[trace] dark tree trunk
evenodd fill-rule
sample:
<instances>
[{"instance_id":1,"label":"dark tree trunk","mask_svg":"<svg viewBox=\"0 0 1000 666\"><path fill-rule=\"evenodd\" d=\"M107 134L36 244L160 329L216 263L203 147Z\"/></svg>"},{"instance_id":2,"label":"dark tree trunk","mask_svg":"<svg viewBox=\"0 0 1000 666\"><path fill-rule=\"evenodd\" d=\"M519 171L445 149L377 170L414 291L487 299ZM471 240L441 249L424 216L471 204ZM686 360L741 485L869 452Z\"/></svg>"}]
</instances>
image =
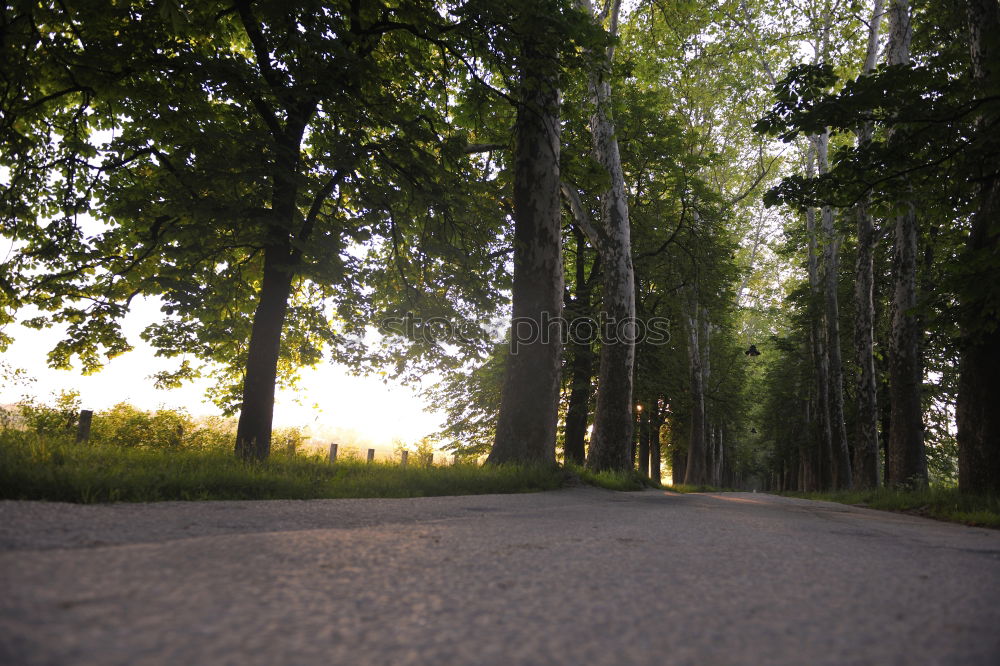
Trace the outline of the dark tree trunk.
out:
<instances>
[{"instance_id":1,"label":"dark tree trunk","mask_svg":"<svg viewBox=\"0 0 1000 666\"><path fill-rule=\"evenodd\" d=\"M520 91L521 104L518 109L515 132L513 209L514 213L514 274L512 290L512 347L507 359L495 442L487 461L491 464L516 463L554 463L559 390L561 340L558 327L562 306L563 280L559 187L559 97L552 45L527 42L522 47Z\"/></svg>"},{"instance_id":2,"label":"dark tree trunk","mask_svg":"<svg viewBox=\"0 0 1000 666\"><path fill-rule=\"evenodd\" d=\"M1000 257L1000 176L997 172L997 157L1000 152L1000 144L996 136L996 125L1000 112L997 101L985 105L977 121L978 140L982 141L992 159L978 160L981 170L978 176L978 204L966 252L967 265L979 267L981 277L973 279L979 289L963 298L963 347L961 355L957 410L959 457L959 483L962 492L981 493L1000 493L1000 410L996 406L1000 388L1000 316L998 312L1000 293L997 284L996 268ZM967 0L967 14L973 75L980 97L1000 96L1000 8L996 0Z\"/></svg>"},{"instance_id":3,"label":"dark tree trunk","mask_svg":"<svg viewBox=\"0 0 1000 666\"><path fill-rule=\"evenodd\" d=\"M661 415L657 414L650 431L650 457L649 455L650 464L649 477L657 483L661 483L661 456L660 431L663 421Z\"/></svg>"},{"instance_id":4,"label":"dark tree trunk","mask_svg":"<svg viewBox=\"0 0 1000 666\"><path fill-rule=\"evenodd\" d=\"M638 470L645 477L649 476L650 436L651 416L649 403L643 405L643 410L640 414L639 423Z\"/></svg>"},{"instance_id":5,"label":"dark tree trunk","mask_svg":"<svg viewBox=\"0 0 1000 666\"><path fill-rule=\"evenodd\" d=\"M914 203L907 197L896 202L893 253L893 296L891 306L891 328L889 344L889 377L890 433L887 445L887 467L889 484L896 486L923 486L927 484L927 472L923 436L921 395L922 381L922 366L920 352L921 329L915 312L917 287L916 272L918 237L918 228ZM889 10L890 36L888 47L888 64L893 65L910 63L909 47L912 36L909 0L892 0Z\"/></svg>"},{"instance_id":6,"label":"dark tree trunk","mask_svg":"<svg viewBox=\"0 0 1000 666\"><path fill-rule=\"evenodd\" d=\"M588 421L589 406L592 390L594 352L590 341L570 340L568 347L570 354L570 393L566 416L564 454L565 462L583 465L585 461L585 440ZM591 287L586 275L585 239L581 233L577 232L575 269L576 293L572 301L572 311L567 311L567 318L572 319L591 315Z\"/></svg>"},{"instance_id":7,"label":"dark tree trunk","mask_svg":"<svg viewBox=\"0 0 1000 666\"><path fill-rule=\"evenodd\" d=\"M236 454L246 460L264 460L269 456L270 448L276 377L281 337L293 275L288 271L289 253L286 248L270 247L265 250L260 300L255 311L247 356L242 405L237 430Z\"/></svg>"},{"instance_id":8,"label":"dark tree trunk","mask_svg":"<svg viewBox=\"0 0 1000 666\"><path fill-rule=\"evenodd\" d=\"M264 250L263 270L259 303L255 311L248 348L241 409L237 429L236 454L246 460L263 460L269 457L277 368L281 345L281 337L287 309L287 304L300 255L292 246L290 230L295 221L301 141L307 125L315 109L315 103L309 102L289 112L283 135L276 137L276 165L272 180L271 212L274 222L269 233L269 241ZM308 235L309 229L300 230L303 241Z\"/></svg>"},{"instance_id":9,"label":"dark tree trunk","mask_svg":"<svg viewBox=\"0 0 1000 666\"><path fill-rule=\"evenodd\" d=\"M675 448L671 453L671 481L673 485L678 485L683 484L687 466L686 453L683 451Z\"/></svg>"}]
</instances>

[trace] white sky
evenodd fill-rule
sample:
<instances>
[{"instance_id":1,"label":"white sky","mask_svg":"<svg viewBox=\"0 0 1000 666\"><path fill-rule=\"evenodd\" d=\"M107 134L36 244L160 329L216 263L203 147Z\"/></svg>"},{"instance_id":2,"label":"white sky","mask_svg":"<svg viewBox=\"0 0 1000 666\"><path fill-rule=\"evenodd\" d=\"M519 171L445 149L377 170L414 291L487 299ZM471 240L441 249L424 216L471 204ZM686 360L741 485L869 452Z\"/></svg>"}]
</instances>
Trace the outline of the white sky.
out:
<instances>
[{"instance_id":1,"label":"white sky","mask_svg":"<svg viewBox=\"0 0 1000 666\"><path fill-rule=\"evenodd\" d=\"M139 338L140 330L160 316L158 305L152 301L135 299L131 313L125 319L124 332L135 349L112 360L97 374L84 376L78 371L53 370L46 365L46 353L60 340L61 330L56 328L39 331L15 325L5 328L15 341L1 357L14 368L23 368L35 381L29 387L0 385L0 404L16 403L27 393L45 401L54 392L65 389L79 390L84 408L101 409L126 401L141 409L183 408L193 415L219 414L219 410L203 398L209 380L199 380L170 391L156 390L150 377L155 372L176 366L176 359L155 358L152 348ZM393 440L398 438L410 445L441 427L442 415L425 411L425 401L414 390L391 381L387 384L377 377L354 377L343 367L324 362L315 368L303 369L299 388L294 391L279 391L275 408L275 427L306 426L316 442L338 441L354 445L370 444L382 451L391 451Z\"/></svg>"}]
</instances>

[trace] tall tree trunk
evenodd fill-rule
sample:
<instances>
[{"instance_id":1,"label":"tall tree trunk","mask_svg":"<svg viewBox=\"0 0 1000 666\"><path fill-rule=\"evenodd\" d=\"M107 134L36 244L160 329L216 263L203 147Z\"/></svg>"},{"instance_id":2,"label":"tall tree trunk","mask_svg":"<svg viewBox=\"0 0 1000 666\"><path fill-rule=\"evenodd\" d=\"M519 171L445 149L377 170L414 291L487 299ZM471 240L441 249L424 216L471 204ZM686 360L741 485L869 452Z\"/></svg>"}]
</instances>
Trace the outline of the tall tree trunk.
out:
<instances>
[{"instance_id":1,"label":"tall tree trunk","mask_svg":"<svg viewBox=\"0 0 1000 666\"><path fill-rule=\"evenodd\" d=\"M491 464L516 463L554 463L559 390L561 338L557 329L562 307L563 275L561 248L559 157L560 151L559 94L553 45L528 35L523 41L520 64L520 99L515 130L513 207L514 213L514 272L512 290L512 345L506 364L495 442L487 461Z\"/></svg>"},{"instance_id":2,"label":"tall tree trunk","mask_svg":"<svg viewBox=\"0 0 1000 666\"><path fill-rule=\"evenodd\" d=\"M585 342L570 340L568 347L571 355L570 360L571 387L566 417L564 452L564 461L581 465L585 463L585 440L593 375L593 349L590 341ZM582 232L576 231L575 285L576 292L572 302L572 312L567 312L567 317L571 318L589 316L591 312L590 284L586 274L586 245Z\"/></svg>"},{"instance_id":3,"label":"tall tree trunk","mask_svg":"<svg viewBox=\"0 0 1000 666\"><path fill-rule=\"evenodd\" d=\"M686 472L687 462L685 452L675 447L671 452L670 462L671 464L671 485L679 485L684 483L684 477Z\"/></svg>"},{"instance_id":4,"label":"tall tree trunk","mask_svg":"<svg viewBox=\"0 0 1000 666\"><path fill-rule=\"evenodd\" d=\"M707 483L706 456L706 433L704 387L704 376L702 368L702 356L699 343L699 307L697 299L697 288L693 288L690 301L690 312L687 317L688 350L689 362L691 402L690 431L686 469L683 483L690 485L702 485Z\"/></svg>"},{"instance_id":5,"label":"tall tree trunk","mask_svg":"<svg viewBox=\"0 0 1000 666\"><path fill-rule=\"evenodd\" d=\"M264 460L269 456L276 380L282 333L292 284L301 256L292 246L289 230L295 219L301 143L306 128L315 110L315 103L309 103L289 110L283 133L276 136L276 164L272 179L271 212L274 219L264 251L260 299L255 310L247 352L242 404L238 422L235 450L237 456L245 460ZM308 236L308 229L302 228L300 232L304 238Z\"/></svg>"},{"instance_id":6,"label":"tall tree trunk","mask_svg":"<svg viewBox=\"0 0 1000 666\"><path fill-rule=\"evenodd\" d=\"M822 300L822 285L819 273L819 261L815 214L815 210L809 208L806 213L808 239L808 262L807 267L812 295L811 339L813 360L815 365L817 396L816 413L819 430L819 438L817 450L817 480L820 487L826 490L832 486L833 456L830 398L829 358L827 347L824 309L820 307Z\"/></svg>"},{"instance_id":7,"label":"tall tree trunk","mask_svg":"<svg viewBox=\"0 0 1000 666\"><path fill-rule=\"evenodd\" d=\"M839 323L839 254L841 242L834 225L834 210L826 205L821 210L821 219L824 242L823 247L824 268L823 272L824 316L826 323L826 340L829 369L829 383L831 442L834 466L832 477L834 488L847 489L852 487L851 469L844 412L843 375ZM821 175L828 172L829 131L815 137L818 170Z\"/></svg>"},{"instance_id":8,"label":"tall tree trunk","mask_svg":"<svg viewBox=\"0 0 1000 666\"><path fill-rule=\"evenodd\" d=\"M854 207L857 232L857 250L854 291L855 305L854 332L855 357L859 369L856 393L857 417L857 435L853 463L854 485L862 489L877 488L880 481L879 458L877 393L874 354L874 259L875 229L869 207L870 195L865 195ZM866 57L862 72L867 73L874 71L879 51L879 37L884 8L884 0L875 0L870 21ZM873 123L868 123L856 132L857 145L861 147L869 143L873 135Z\"/></svg>"},{"instance_id":9,"label":"tall tree trunk","mask_svg":"<svg viewBox=\"0 0 1000 666\"><path fill-rule=\"evenodd\" d=\"M998 310L1000 291L997 285L996 268L1000 259L1000 175L997 171L997 158L1000 148L996 135L996 125L1000 112L997 101L984 105L977 120L977 140L982 142L993 159L979 160L977 205L966 253L966 265L979 267L980 280L975 281L980 290L963 298L963 346L961 355L957 410L959 457L959 483L962 491L977 493L1000 493L1000 412L995 405L1000 391L1000 316ZM996 0L967 0L967 15L973 78L980 96L986 98L1000 96L1000 7Z\"/></svg>"},{"instance_id":10,"label":"tall tree trunk","mask_svg":"<svg viewBox=\"0 0 1000 666\"><path fill-rule=\"evenodd\" d=\"M289 249L278 246L270 246L264 250L264 263L260 299L254 314L246 364L242 404L238 424L235 450L238 456L246 460L263 460L269 457L276 378L281 336L293 277L288 268L290 257Z\"/></svg>"},{"instance_id":11,"label":"tall tree trunk","mask_svg":"<svg viewBox=\"0 0 1000 666\"><path fill-rule=\"evenodd\" d=\"M638 470L642 476L649 477L650 438L651 422L652 415L650 411L651 408L647 401L640 413L639 420Z\"/></svg>"},{"instance_id":12,"label":"tall tree trunk","mask_svg":"<svg viewBox=\"0 0 1000 666\"><path fill-rule=\"evenodd\" d=\"M895 218L893 256L893 273L894 291L891 309L891 330L889 346L890 404L890 433L887 445L887 463L889 484L900 486L923 486L927 484L927 472L923 436L921 395L922 379L921 357L919 351L921 332L914 310L916 306L916 270L918 239L918 230L915 206L912 200L905 198L896 202L897 212ZM889 12L890 34L888 50L889 65L909 64L909 44L912 36L909 0L892 0Z\"/></svg>"},{"instance_id":13,"label":"tall tree trunk","mask_svg":"<svg viewBox=\"0 0 1000 666\"><path fill-rule=\"evenodd\" d=\"M634 468L630 456L632 433L632 403L635 327L635 298L628 209L620 153L610 108L611 90L609 81L615 48L610 47L599 65L591 71L588 89L593 108L589 121L594 155L609 175L610 187L601 197L603 235L601 248L603 312L608 322L615 323L615 333L601 343L597 398L593 429L587 464L593 470L611 469L624 471ZM611 35L616 38L620 0L614 0L610 13ZM590 0L584 0L584 4L593 16Z\"/></svg>"},{"instance_id":14,"label":"tall tree trunk","mask_svg":"<svg viewBox=\"0 0 1000 666\"><path fill-rule=\"evenodd\" d=\"M649 458L650 462L649 477L657 484L661 482L662 473L661 470L661 455L660 432L663 422L663 415L658 409L655 413L656 417L650 430L650 454Z\"/></svg>"}]
</instances>

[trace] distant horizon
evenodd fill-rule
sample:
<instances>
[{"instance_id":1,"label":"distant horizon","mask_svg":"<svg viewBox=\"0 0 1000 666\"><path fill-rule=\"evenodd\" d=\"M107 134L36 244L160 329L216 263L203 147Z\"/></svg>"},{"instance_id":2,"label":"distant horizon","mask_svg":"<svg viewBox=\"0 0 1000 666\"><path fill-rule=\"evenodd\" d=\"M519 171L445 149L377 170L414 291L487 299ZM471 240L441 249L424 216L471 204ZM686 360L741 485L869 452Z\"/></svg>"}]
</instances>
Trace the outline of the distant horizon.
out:
<instances>
[{"instance_id":1,"label":"distant horizon","mask_svg":"<svg viewBox=\"0 0 1000 666\"><path fill-rule=\"evenodd\" d=\"M123 330L134 349L108 361L102 371L84 376L80 370L56 370L47 365L46 356L63 334L59 327L40 330L29 329L18 323L9 325L5 330L14 340L2 356L11 367L23 369L32 382L28 385L0 384L0 404L14 404L29 396L44 402L60 390L79 390L83 409L102 410L124 401L143 410L182 409L193 416L222 416L221 410L204 397L211 380L203 378L188 383L177 389L156 389L149 375L177 364L177 359L156 358L153 348L138 337L141 330L149 323L161 317L158 304L150 299L137 299L124 321ZM332 437L356 434L355 440L392 452L396 438L410 445L443 427L443 414L427 410L426 402L417 394L418 387L410 388L388 378L351 375L348 368L324 361L313 368L303 368L297 390L277 389L273 427L308 427L317 443L333 441ZM18 319L22 321L31 313L24 311Z\"/></svg>"}]
</instances>

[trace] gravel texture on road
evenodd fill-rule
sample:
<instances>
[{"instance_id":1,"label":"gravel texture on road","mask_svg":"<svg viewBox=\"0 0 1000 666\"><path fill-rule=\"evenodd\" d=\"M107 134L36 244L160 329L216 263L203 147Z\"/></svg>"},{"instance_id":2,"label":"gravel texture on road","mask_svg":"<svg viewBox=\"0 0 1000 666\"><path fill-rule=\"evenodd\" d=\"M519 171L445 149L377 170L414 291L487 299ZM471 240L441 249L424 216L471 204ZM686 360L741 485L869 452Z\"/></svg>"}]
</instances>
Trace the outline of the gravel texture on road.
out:
<instances>
[{"instance_id":1,"label":"gravel texture on road","mask_svg":"<svg viewBox=\"0 0 1000 666\"><path fill-rule=\"evenodd\" d=\"M1000 532L839 505L748 493L678 495L661 491L619 493L587 487L537 494L398 499L163 503L84 506L41 502L0 502L0 664L301 664L385 665L643 664L1000 664Z\"/></svg>"}]
</instances>

